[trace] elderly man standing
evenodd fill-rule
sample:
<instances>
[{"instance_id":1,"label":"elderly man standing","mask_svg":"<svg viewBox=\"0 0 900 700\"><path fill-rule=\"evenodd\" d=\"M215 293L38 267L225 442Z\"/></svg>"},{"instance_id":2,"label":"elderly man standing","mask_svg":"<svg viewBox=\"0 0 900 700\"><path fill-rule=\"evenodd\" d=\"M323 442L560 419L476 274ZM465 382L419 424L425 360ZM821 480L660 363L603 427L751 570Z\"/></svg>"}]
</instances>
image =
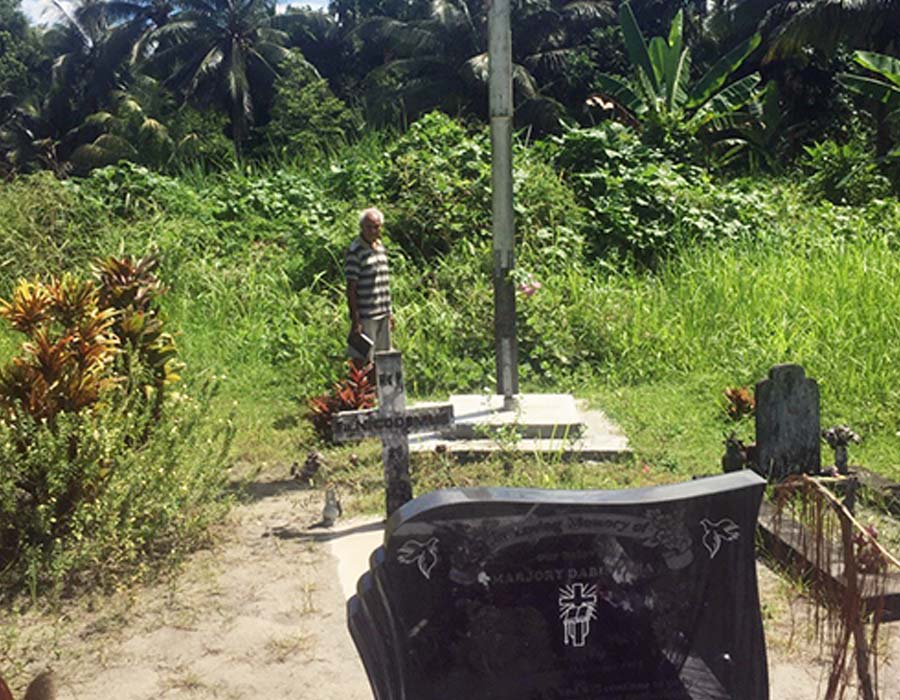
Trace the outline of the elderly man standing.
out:
<instances>
[{"instance_id":1,"label":"elderly man standing","mask_svg":"<svg viewBox=\"0 0 900 700\"><path fill-rule=\"evenodd\" d=\"M373 360L375 351L391 350L391 331L394 325L389 285L389 271L386 250L380 239L384 218L382 212L375 208L369 208L360 213L360 235L350 244L345 261L346 291L351 323L351 332L348 347L348 355L360 366ZM359 340L360 333L374 342L368 349Z\"/></svg>"}]
</instances>

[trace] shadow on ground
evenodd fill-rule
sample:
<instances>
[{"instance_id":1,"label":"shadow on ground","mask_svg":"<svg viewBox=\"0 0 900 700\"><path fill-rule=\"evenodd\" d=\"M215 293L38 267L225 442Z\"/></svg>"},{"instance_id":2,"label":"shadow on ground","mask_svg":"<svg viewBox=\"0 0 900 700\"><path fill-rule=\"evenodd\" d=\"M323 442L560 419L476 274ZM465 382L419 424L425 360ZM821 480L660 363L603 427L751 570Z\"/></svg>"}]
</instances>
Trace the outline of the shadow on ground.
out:
<instances>
[{"instance_id":1,"label":"shadow on ground","mask_svg":"<svg viewBox=\"0 0 900 700\"><path fill-rule=\"evenodd\" d=\"M311 490L309 486L295 479L291 478L276 481L252 482L233 481L228 484L228 491L235 494L243 501L248 503L257 502L265 499L279 496L285 493L297 491L307 491Z\"/></svg>"},{"instance_id":2,"label":"shadow on ground","mask_svg":"<svg viewBox=\"0 0 900 700\"><path fill-rule=\"evenodd\" d=\"M285 540L320 542L330 542L358 534L380 530L384 528L384 521L375 521L339 530L330 530L325 528L324 524L320 522L312 524L306 530L288 526L273 528L263 535Z\"/></svg>"}]
</instances>

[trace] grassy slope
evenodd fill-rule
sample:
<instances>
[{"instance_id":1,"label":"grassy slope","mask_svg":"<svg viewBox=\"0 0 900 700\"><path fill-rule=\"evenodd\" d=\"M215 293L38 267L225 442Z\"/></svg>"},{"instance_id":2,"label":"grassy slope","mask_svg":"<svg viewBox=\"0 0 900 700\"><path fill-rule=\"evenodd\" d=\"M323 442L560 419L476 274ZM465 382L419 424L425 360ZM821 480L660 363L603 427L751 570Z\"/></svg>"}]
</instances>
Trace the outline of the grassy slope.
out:
<instances>
[{"instance_id":1,"label":"grassy slope","mask_svg":"<svg viewBox=\"0 0 900 700\"><path fill-rule=\"evenodd\" d=\"M776 362L801 362L821 384L824 423L846 422L864 434L865 442L850 457L900 479L896 458L898 363L896 310L900 295L899 257L890 245L900 217L896 204L857 209L807 204L791 185L754 184L775 212L763 244L688 250L656 275L616 273L578 262L576 255L541 266L542 291L520 306L524 386L534 389L564 388L592 398L622 422L640 455L628 478L669 480L716 469L724 434L733 430L746 439L752 435L752 422L732 426L723 417L723 388L756 382ZM226 376L217 410L226 413L235 403L240 429L236 457L243 464L284 466L307 450L311 434L299 418L304 397L323 390L340 372L344 315L338 253L353 229L353 210L362 200L325 201L316 219L292 225L296 210L269 217L240 210L225 219L211 215L210 191L225 200L231 187L250 187L237 173L226 188L219 179L199 176L172 185L176 191L122 211L115 196L87 201L45 178L21 182L0 193L0 233L9 246L2 269L4 296L17 276L78 266L94 254L124 249L138 254L154 243L162 250L163 274L172 286L166 303L191 377L208 372ZM397 262L396 295L401 326L397 341L407 357L411 393L440 396L454 390L478 391L493 385L487 247L477 244L422 268ZM523 265L541 265L539 240L523 253ZM316 174L296 170L293 174L314 189ZM299 244L296 238L323 234L322 242ZM554 471L550 483L579 484ZM0 337L5 357L13 345L8 335ZM525 475L522 482L536 485L547 479ZM364 450L374 466L379 456Z\"/></svg>"}]
</instances>

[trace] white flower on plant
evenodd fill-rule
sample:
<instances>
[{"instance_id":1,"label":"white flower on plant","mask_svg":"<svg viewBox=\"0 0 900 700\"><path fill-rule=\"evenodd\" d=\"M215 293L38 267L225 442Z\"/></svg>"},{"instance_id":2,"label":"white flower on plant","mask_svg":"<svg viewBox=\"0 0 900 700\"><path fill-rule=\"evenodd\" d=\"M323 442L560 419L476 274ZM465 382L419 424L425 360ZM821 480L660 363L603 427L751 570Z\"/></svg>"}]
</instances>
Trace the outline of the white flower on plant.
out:
<instances>
[{"instance_id":1,"label":"white flower on plant","mask_svg":"<svg viewBox=\"0 0 900 700\"><path fill-rule=\"evenodd\" d=\"M837 425L822 431L822 436L832 449L839 447L847 447L850 443L859 444L861 440L860 436L846 425Z\"/></svg>"}]
</instances>

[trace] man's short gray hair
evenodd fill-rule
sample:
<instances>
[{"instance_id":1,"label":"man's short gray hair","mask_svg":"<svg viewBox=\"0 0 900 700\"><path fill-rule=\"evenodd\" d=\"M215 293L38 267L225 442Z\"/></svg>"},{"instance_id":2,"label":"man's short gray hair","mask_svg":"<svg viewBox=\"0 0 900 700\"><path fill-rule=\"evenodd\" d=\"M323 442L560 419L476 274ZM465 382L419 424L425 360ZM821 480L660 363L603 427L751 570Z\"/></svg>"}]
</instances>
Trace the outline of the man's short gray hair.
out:
<instances>
[{"instance_id":1,"label":"man's short gray hair","mask_svg":"<svg viewBox=\"0 0 900 700\"><path fill-rule=\"evenodd\" d=\"M373 206L362 211L359 218L359 223L361 230L365 221L369 218L375 219L378 223L383 225L384 221L384 214L378 209Z\"/></svg>"}]
</instances>

